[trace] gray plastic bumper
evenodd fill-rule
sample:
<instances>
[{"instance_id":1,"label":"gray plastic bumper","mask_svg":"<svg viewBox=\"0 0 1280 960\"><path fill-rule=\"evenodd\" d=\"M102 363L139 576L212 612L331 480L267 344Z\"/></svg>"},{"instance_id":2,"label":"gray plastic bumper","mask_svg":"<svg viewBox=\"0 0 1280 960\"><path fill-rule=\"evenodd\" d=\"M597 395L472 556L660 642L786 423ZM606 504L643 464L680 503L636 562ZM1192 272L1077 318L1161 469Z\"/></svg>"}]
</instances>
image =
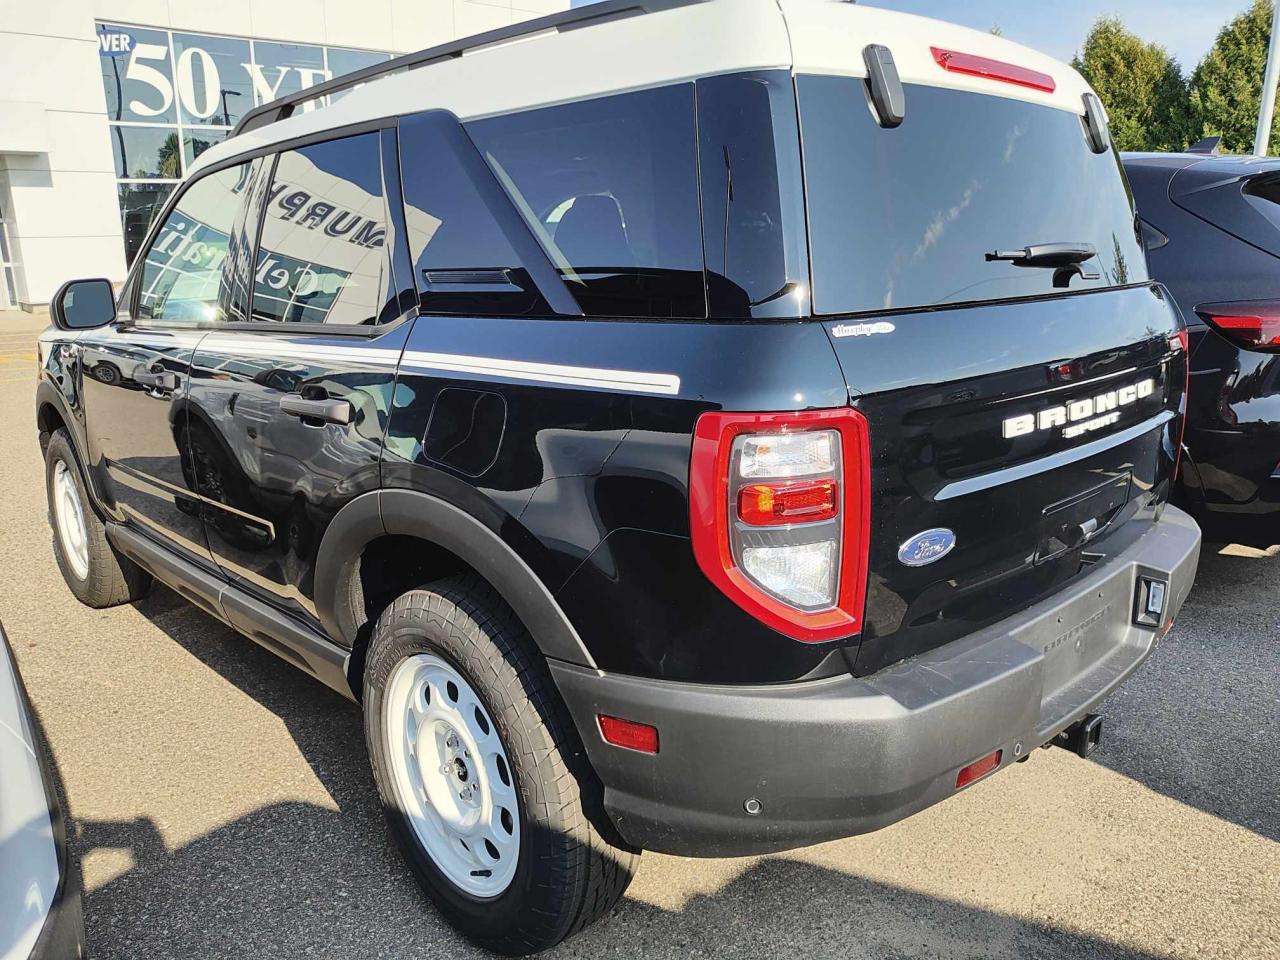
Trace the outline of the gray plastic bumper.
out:
<instances>
[{"instance_id":1,"label":"gray plastic bumper","mask_svg":"<svg viewBox=\"0 0 1280 960\"><path fill-rule=\"evenodd\" d=\"M1195 578L1201 531L1187 514L1169 507L1159 522L1133 520L1116 534L1118 550L1050 598L991 627L867 677L844 676L781 686L723 687L673 683L615 675L552 661L552 672L582 734L588 754L605 787L605 806L623 837L638 847L687 856L736 856L785 849L876 830L954 794L958 770L996 750L1003 750L1000 768L1008 766L1086 714L1147 657L1179 611ZM598 713L654 724L660 732L660 752L651 756L606 744L598 733ZM1164 612L1155 625L1137 624L1135 605L1143 577L1167 582ZM743 805L757 800L760 812L750 816Z\"/></svg>"}]
</instances>

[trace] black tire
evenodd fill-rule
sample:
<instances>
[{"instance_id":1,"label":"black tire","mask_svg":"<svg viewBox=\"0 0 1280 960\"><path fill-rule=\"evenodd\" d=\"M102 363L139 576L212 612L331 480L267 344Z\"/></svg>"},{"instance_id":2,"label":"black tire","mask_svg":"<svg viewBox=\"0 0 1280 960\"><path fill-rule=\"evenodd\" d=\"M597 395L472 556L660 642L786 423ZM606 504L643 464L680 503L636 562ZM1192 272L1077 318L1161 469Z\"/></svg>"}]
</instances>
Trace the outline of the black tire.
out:
<instances>
[{"instance_id":1,"label":"black tire","mask_svg":"<svg viewBox=\"0 0 1280 960\"><path fill-rule=\"evenodd\" d=\"M452 925L473 942L499 954L525 955L549 948L607 913L623 895L638 865L639 852L627 849L605 817L599 782L588 765L577 734L545 664L523 625L491 586L475 575L465 573L401 595L379 618L370 641L363 684L366 737L374 774L393 833L429 897ZM521 806L520 852L514 878L506 890L492 899L478 900L454 885L433 862L397 802L384 733L383 696L393 671L406 657L426 652L446 660L469 681L493 719L514 772Z\"/></svg>"},{"instance_id":2,"label":"black tire","mask_svg":"<svg viewBox=\"0 0 1280 960\"><path fill-rule=\"evenodd\" d=\"M52 434L46 450L46 486L54 553L60 571L68 587L80 602L92 608L106 608L139 600L146 594L152 582L151 576L131 560L117 552L107 539L105 524L94 508L86 487L83 475L65 430L59 429ZM82 579L68 559L58 532L54 501L54 475L59 463L65 463L70 477L77 490L83 516L88 560L87 573Z\"/></svg>"}]
</instances>

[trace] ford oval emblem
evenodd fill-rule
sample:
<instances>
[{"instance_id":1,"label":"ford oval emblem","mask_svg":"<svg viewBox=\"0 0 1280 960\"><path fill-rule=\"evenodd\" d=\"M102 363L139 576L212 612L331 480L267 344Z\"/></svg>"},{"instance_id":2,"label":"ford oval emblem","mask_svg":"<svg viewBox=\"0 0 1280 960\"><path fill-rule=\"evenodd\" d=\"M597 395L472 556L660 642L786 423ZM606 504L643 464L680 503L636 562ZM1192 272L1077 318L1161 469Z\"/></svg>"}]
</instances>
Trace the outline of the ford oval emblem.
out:
<instances>
[{"instance_id":1,"label":"ford oval emblem","mask_svg":"<svg viewBox=\"0 0 1280 960\"><path fill-rule=\"evenodd\" d=\"M898 550L898 558L901 563L910 567L920 567L936 561L947 555L955 547L956 535L948 528L934 528L919 533L902 544Z\"/></svg>"}]
</instances>

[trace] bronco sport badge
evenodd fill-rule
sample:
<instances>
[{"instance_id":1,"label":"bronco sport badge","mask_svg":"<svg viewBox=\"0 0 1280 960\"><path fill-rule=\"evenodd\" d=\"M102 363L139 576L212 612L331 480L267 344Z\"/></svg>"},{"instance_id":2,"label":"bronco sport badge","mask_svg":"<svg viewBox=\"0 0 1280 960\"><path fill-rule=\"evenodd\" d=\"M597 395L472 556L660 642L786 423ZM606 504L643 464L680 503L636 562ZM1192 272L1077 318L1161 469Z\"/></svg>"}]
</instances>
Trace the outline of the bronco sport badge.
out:
<instances>
[{"instance_id":1,"label":"bronco sport badge","mask_svg":"<svg viewBox=\"0 0 1280 960\"><path fill-rule=\"evenodd\" d=\"M1046 408L1035 414L1025 414L1004 419L1002 429L1003 437L1007 439L1059 427L1063 427L1062 436L1068 439L1115 424L1120 418L1119 407L1135 404L1138 400L1151 396L1155 390L1155 381L1149 378L1140 382L1062 405Z\"/></svg>"}]
</instances>

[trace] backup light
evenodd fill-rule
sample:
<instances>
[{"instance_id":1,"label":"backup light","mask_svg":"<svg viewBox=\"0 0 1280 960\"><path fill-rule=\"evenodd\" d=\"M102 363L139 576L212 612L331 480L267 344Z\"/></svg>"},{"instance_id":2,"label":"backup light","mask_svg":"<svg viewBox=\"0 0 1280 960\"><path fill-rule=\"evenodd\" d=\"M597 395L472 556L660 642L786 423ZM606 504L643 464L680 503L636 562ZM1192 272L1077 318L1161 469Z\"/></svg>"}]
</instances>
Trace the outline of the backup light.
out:
<instances>
[{"instance_id":1,"label":"backup light","mask_svg":"<svg viewBox=\"0 0 1280 960\"><path fill-rule=\"evenodd\" d=\"M803 642L825 642L861 631L866 588L869 530L869 457L866 419L854 409L844 408L792 413L707 413L698 418L690 467L690 520L695 559L708 578L739 606L777 631Z\"/></svg>"}]
</instances>

